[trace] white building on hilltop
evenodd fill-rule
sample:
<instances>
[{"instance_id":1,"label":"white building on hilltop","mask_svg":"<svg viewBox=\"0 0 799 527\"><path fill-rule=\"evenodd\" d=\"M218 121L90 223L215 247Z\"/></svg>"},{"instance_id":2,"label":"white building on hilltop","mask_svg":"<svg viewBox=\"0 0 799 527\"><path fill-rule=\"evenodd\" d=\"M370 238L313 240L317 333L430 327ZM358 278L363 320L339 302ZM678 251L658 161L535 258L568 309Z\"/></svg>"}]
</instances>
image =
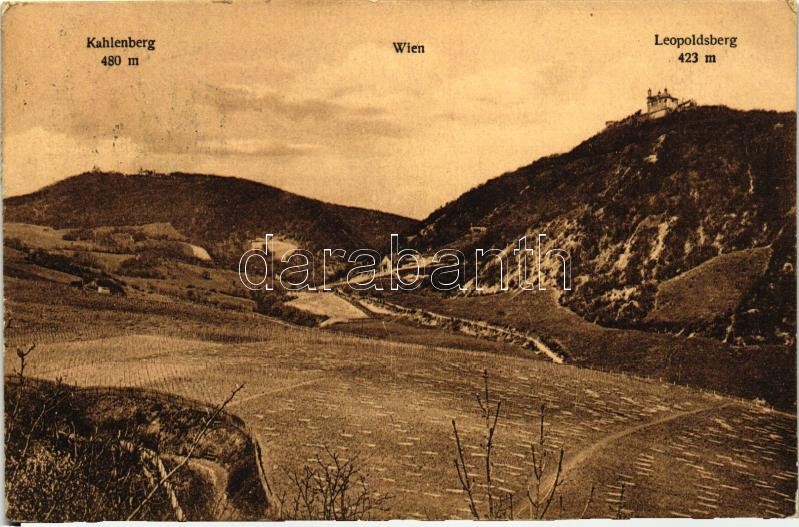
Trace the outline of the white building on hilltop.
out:
<instances>
[{"instance_id":1,"label":"white building on hilltop","mask_svg":"<svg viewBox=\"0 0 799 527\"><path fill-rule=\"evenodd\" d=\"M648 90L648 94L646 100L647 109L645 114L650 118L656 118L661 117L674 110L678 107L679 103L678 99L669 94L668 89L664 88L663 92L658 91L657 95L653 95L651 89Z\"/></svg>"},{"instance_id":2,"label":"white building on hilltop","mask_svg":"<svg viewBox=\"0 0 799 527\"><path fill-rule=\"evenodd\" d=\"M653 95L652 90L649 88L646 99L646 112L639 110L635 113L617 121L607 121L605 125L609 128L613 128L625 125L635 125L666 116L674 112L681 112L696 107L695 101L690 99L681 101L669 93L667 87Z\"/></svg>"}]
</instances>

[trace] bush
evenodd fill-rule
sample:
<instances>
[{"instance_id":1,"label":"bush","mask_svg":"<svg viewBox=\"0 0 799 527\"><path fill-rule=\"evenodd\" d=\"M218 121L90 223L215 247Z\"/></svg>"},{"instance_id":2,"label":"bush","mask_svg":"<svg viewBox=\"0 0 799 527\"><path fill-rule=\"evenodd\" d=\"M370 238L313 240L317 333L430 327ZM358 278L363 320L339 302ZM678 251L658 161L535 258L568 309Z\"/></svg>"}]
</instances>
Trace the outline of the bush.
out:
<instances>
[{"instance_id":1,"label":"bush","mask_svg":"<svg viewBox=\"0 0 799 527\"><path fill-rule=\"evenodd\" d=\"M124 519L130 508L130 503L144 499L149 487L149 480L141 467L142 462L136 450L125 447L134 439L127 431L120 430L117 438L98 438L93 430L84 434L80 427L80 404L73 388L60 383L33 383L20 375L21 382L6 381L6 480L7 514L10 519L18 521L97 521L107 519ZM169 518L169 505L163 498L149 503L144 514L154 518Z\"/></svg>"},{"instance_id":2,"label":"bush","mask_svg":"<svg viewBox=\"0 0 799 527\"><path fill-rule=\"evenodd\" d=\"M72 259L75 263L86 267L99 268L102 266L96 256L90 253L80 252L76 253L72 256Z\"/></svg>"},{"instance_id":3,"label":"bush","mask_svg":"<svg viewBox=\"0 0 799 527\"><path fill-rule=\"evenodd\" d=\"M163 279L167 276L157 268L162 262L160 258L150 253L143 253L135 257L129 258L121 262L118 268L119 273L129 276L154 279Z\"/></svg>"},{"instance_id":4,"label":"bush","mask_svg":"<svg viewBox=\"0 0 799 527\"><path fill-rule=\"evenodd\" d=\"M116 294L125 295L124 282L115 279L103 272L79 264L69 257L61 254L50 253L41 249L37 249L27 256L28 261L34 264L68 274L80 277L80 282L76 281L71 282L73 285L80 286L87 284L94 284L109 288L112 293Z\"/></svg>"},{"instance_id":5,"label":"bush","mask_svg":"<svg viewBox=\"0 0 799 527\"><path fill-rule=\"evenodd\" d=\"M285 292L276 290L272 291L262 291L251 291L250 296L256 303L255 311L259 313L281 319L290 323L302 326L313 327L324 321L327 317L312 314L284 304L290 299Z\"/></svg>"},{"instance_id":6,"label":"bush","mask_svg":"<svg viewBox=\"0 0 799 527\"><path fill-rule=\"evenodd\" d=\"M94 278L94 274L90 271L72 261L69 257L59 254L53 254L41 249L37 249L28 255L28 260L34 264L68 274L70 274L84 278Z\"/></svg>"},{"instance_id":7,"label":"bush","mask_svg":"<svg viewBox=\"0 0 799 527\"><path fill-rule=\"evenodd\" d=\"M61 239L68 241L93 241L95 237L93 230L88 228L83 228L79 229L75 229L68 232L63 235Z\"/></svg>"},{"instance_id":8,"label":"bush","mask_svg":"<svg viewBox=\"0 0 799 527\"><path fill-rule=\"evenodd\" d=\"M361 520L370 520L375 512L388 510L384 507L391 496L375 494L369 487L367 480L360 470L358 454L349 459L342 459L339 454L325 446L324 455L317 453L314 464L305 466L298 472L287 474L294 490L294 496L289 500L284 496L281 500L280 520L342 520L346 521Z\"/></svg>"},{"instance_id":9,"label":"bush","mask_svg":"<svg viewBox=\"0 0 799 527\"><path fill-rule=\"evenodd\" d=\"M31 248L27 245L21 240L17 238L4 238L4 244L10 247L18 250L24 252L30 252Z\"/></svg>"},{"instance_id":10,"label":"bush","mask_svg":"<svg viewBox=\"0 0 799 527\"><path fill-rule=\"evenodd\" d=\"M281 303L275 303L268 301L263 301L256 304L256 311L259 313L281 319L293 324L309 327L314 327L326 319L326 317L315 315Z\"/></svg>"}]
</instances>

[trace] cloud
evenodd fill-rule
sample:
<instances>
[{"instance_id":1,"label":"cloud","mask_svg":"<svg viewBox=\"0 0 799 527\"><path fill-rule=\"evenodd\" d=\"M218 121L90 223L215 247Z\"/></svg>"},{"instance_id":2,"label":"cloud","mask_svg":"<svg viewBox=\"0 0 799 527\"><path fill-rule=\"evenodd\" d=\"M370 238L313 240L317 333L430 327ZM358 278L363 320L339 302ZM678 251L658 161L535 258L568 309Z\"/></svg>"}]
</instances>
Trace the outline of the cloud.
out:
<instances>
[{"instance_id":1,"label":"cloud","mask_svg":"<svg viewBox=\"0 0 799 527\"><path fill-rule=\"evenodd\" d=\"M386 114L386 110L375 106L349 106L321 98L311 97L304 98L282 94L266 86L260 85L249 86L245 85L230 85L221 87L206 85L205 97L208 102L226 110L249 110L268 111L294 119L314 118L332 116L360 115L377 116Z\"/></svg>"},{"instance_id":2,"label":"cloud","mask_svg":"<svg viewBox=\"0 0 799 527\"><path fill-rule=\"evenodd\" d=\"M206 85L201 95L204 102L216 108L221 112L234 112L258 115L260 119L280 125L288 124L292 127L314 127L306 130L313 135L326 136L333 131L339 139L342 132L349 136L369 135L374 136L401 137L405 130L401 125L391 119L388 109L372 105L352 104L345 104L330 98L288 96L264 86L243 86L239 85L219 86Z\"/></svg>"},{"instance_id":3,"label":"cloud","mask_svg":"<svg viewBox=\"0 0 799 527\"><path fill-rule=\"evenodd\" d=\"M210 155L231 155L272 157L289 156L298 156L310 154L318 151L322 148L318 145L297 143L282 143L259 139L212 139L198 142L198 152Z\"/></svg>"}]
</instances>

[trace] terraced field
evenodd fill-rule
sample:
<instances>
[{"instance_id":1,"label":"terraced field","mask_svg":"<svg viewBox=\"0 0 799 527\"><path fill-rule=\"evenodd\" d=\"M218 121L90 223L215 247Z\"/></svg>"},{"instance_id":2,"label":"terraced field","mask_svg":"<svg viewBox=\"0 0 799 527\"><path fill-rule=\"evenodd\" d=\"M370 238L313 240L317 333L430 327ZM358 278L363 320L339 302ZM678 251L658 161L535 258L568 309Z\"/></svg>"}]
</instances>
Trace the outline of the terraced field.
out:
<instances>
[{"instance_id":1,"label":"terraced field","mask_svg":"<svg viewBox=\"0 0 799 527\"><path fill-rule=\"evenodd\" d=\"M552 516L573 517L580 515L592 485L597 489L587 515L614 517L620 507L630 516L784 516L793 514L796 485L796 420L790 416L742 401L685 387L505 355L380 341L324 332L276 326L264 319L251 341L225 342L180 336L156 328L125 334L68 340L49 339L32 354L27 372L33 376L86 385L147 387L217 404L239 382L247 385L228 409L243 418L260 438L273 486L279 492L288 488L284 470L297 470L326 445L348 458L358 453L374 489L391 496L389 517L466 518L469 512L455 475L451 419L456 417L471 468L480 471L482 423L474 397L480 386L482 369L489 370L493 393L504 401L495 446L495 483L506 491L517 492L525 487L530 470L529 447L541 403L546 403L548 439L553 446L564 445L566 476L563 507L553 509ZM15 357L8 353L5 365L7 373L15 367ZM519 496L517 517L526 515Z\"/></svg>"}]
</instances>

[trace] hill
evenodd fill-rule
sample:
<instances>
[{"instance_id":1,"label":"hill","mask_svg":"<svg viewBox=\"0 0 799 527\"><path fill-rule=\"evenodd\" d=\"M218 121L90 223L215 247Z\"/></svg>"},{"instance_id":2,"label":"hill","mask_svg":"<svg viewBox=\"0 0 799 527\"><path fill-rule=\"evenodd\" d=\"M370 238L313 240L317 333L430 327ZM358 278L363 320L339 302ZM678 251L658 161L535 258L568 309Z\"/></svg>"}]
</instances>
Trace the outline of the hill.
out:
<instances>
[{"instance_id":1,"label":"hill","mask_svg":"<svg viewBox=\"0 0 799 527\"><path fill-rule=\"evenodd\" d=\"M613 327L650 328L647 316L655 306L661 285L722 254L768 247L769 256L747 272L746 279L725 278L725 285L746 288L725 294L726 301L686 327L677 320L665 326L673 332L692 331L717 338L731 337L735 344L765 343L792 344L795 340L795 247L796 139L795 112L744 111L705 106L646 122L608 128L565 154L547 157L482 184L429 215L412 241L422 251L454 246L473 256L475 248L508 247L526 233L534 240L540 232L547 235L544 251L557 247L568 251L572 259L573 290L561 295L559 301L590 321ZM484 284L500 280L494 257L481 264ZM736 266L716 266L715 273L696 273L691 277L707 280L724 272L735 272ZM550 280L560 275L558 263L543 261L543 271ZM691 302L698 297L682 293L683 302ZM504 278L515 282L515 272Z\"/></svg>"},{"instance_id":2,"label":"hill","mask_svg":"<svg viewBox=\"0 0 799 527\"><path fill-rule=\"evenodd\" d=\"M303 248L315 252L327 248L342 248L349 251L361 248L382 248L386 243L386 233L413 230L416 221L399 216L365 209L331 204L303 197L270 186L239 178L180 173L123 175L119 173L89 172L69 178L30 194L4 200L5 221L46 225L57 229L72 228L76 229L151 224L169 224L192 242L205 248L215 260L230 263L236 262L252 240L270 232L277 238L295 241Z\"/></svg>"}]
</instances>

